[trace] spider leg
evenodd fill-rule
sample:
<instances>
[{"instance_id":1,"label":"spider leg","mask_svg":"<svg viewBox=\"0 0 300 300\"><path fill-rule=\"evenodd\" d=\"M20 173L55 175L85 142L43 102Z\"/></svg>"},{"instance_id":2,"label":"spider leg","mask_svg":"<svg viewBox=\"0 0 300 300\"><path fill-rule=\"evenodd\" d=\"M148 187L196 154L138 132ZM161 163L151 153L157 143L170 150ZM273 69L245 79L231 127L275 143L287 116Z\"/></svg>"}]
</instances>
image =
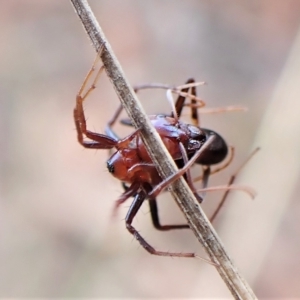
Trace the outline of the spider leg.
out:
<instances>
[{"instance_id":1,"label":"spider leg","mask_svg":"<svg viewBox=\"0 0 300 300\"><path fill-rule=\"evenodd\" d=\"M127 230L131 233L144 249L151 254L160 256L179 257L197 258L198 256L194 253L180 253L163 251L159 251L157 250L148 243L141 235L132 225L132 223L136 215L143 203L147 196L147 194L143 190L136 194L136 195L129 209L125 219L126 226Z\"/></svg>"},{"instance_id":2,"label":"spider leg","mask_svg":"<svg viewBox=\"0 0 300 300\"><path fill-rule=\"evenodd\" d=\"M233 184L237 176L240 171L249 161L260 149L261 148L256 148L249 156L245 161L238 169L230 178L228 183L227 186L229 186ZM226 190L221 200L213 214L210 218L210 222L212 223L215 219L222 207L223 207L226 200L230 191L231 190Z\"/></svg>"},{"instance_id":3,"label":"spider leg","mask_svg":"<svg viewBox=\"0 0 300 300\"><path fill-rule=\"evenodd\" d=\"M115 201L115 204L113 210L113 216L115 216L120 205L121 205L129 198L136 195L138 191L140 188L140 183L133 182L130 186L126 188L125 192L121 195L117 201Z\"/></svg>"},{"instance_id":4,"label":"spider leg","mask_svg":"<svg viewBox=\"0 0 300 300\"><path fill-rule=\"evenodd\" d=\"M83 83L76 97L76 105L74 111L74 120L76 128L78 141L80 144L86 148L101 149L111 149L117 144L117 140L111 137L101 134L93 132L87 129L86 120L83 107L83 103L87 98L90 93L96 88L96 84L100 76L104 69L103 65L100 67L91 85L84 94L83 92L89 80L93 74L95 70L95 66L99 57L98 54L92 66L83 82ZM89 138L92 141L85 141L84 138L85 137Z\"/></svg>"},{"instance_id":5,"label":"spider leg","mask_svg":"<svg viewBox=\"0 0 300 300\"><path fill-rule=\"evenodd\" d=\"M153 199L148 199L150 210L151 217L153 225L157 230L164 231L176 229L188 229L190 228L188 224L184 224L166 225L161 225L159 217L157 202L156 198L151 198ZM145 193L146 193L152 190L152 187L150 185L148 186L147 187L145 183L144 188ZM129 189L129 185L128 187L125 182L122 182L122 185L125 191L127 191ZM134 198L137 195L133 195Z\"/></svg>"},{"instance_id":6,"label":"spider leg","mask_svg":"<svg viewBox=\"0 0 300 300\"><path fill-rule=\"evenodd\" d=\"M165 225L161 225L159 217L158 210L157 202L156 198L152 198L154 199L148 199L149 204L150 208L151 217L153 225L157 230L164 231L179 229L188 229L190 228L188 224L179 224Z\"/></svg>"}]
</instances>

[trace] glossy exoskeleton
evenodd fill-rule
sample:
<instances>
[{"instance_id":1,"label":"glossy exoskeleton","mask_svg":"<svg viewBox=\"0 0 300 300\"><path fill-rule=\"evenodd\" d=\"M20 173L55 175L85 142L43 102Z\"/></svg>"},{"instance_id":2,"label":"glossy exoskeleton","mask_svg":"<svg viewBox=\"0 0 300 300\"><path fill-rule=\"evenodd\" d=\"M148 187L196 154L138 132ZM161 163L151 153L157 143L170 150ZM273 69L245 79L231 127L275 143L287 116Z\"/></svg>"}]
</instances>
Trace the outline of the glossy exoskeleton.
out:
<instances>
[{"instance_id":1,"label":"glossy exoskeleton","mask_svg":"<svg viewBox=\"0 0 300 300\"><path fill-rule=\"evenodd\" d=\"M162 256L195 257L195 253L176 253L157 251L149 244L145 240L132 225L133 220L145 199L149 198L149 202L152 220L155 227L159 230L165 230L189 228L188 224L174 225L161 225L158 216L157 203L155 197L172 182L184 174L188 184L195 193L199 202L202 202L202 197L196 193L193 184L189 171L191 164L196 163L204 166L203 184L205 188L210 172L210 166L222 162L228 154L227 144L221 136L212 130L202 128L198 126L197 98L194 80L190 79L184 87L176 91L179 95L173 111L170 115L156 115L148 116L177 165L181 170L169 180L162 180L147 151L138 130L123 139L119 139L111 127L121 112L121 107L108 125L106 131L106 135L93 132L87 129L83 106L83 102L94 88L103 67L100 68L91 87L83 94L83 90L94 69L94 64L77 95L74 117L79 143L86 148L95 149L111 149L115 147L116 151L107 162L107 168L112 175L124 183L126 190L116 202L116 208L130 197L134 197L125 220L127 229L149 253ZM192 99L190 103L194 125L185 123L179 120L183 108L187 98Z\"/></svg>"}]
</instances>

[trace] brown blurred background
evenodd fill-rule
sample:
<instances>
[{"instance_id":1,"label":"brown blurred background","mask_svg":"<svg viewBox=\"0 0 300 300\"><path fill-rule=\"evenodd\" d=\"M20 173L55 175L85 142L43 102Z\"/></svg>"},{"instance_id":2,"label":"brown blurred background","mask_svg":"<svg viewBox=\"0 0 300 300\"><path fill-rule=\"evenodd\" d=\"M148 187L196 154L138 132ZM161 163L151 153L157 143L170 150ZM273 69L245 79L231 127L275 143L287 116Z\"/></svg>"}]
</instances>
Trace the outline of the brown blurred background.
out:
<instances>
[{"instance_id":1,"label":"brown blurred background","mask_svg":"<svg viewBox=\"0 0 300 300\"><path fill-rule=\"evenodd\" d=\"M72 116L76 93L96 55L69 1L2 0L0 14L0 96L1 155L0 226L0 297L79 297L120 298L167 297L171 298L208 297L231 297L214 268L202 262L190 259L171 259L152 256L145 252L126 230L123 220L130 202L123 206L115 220L111 219L113 203L123 191L120 184L108 174L105 164L108 155L107 151L84 150L77 142ZM227 183L229 177L257 145L263 149L245 168L238 183L253 186L259 194L253 202L244 194L236 192L216 221L216 228L235 263L260 298L273 297L300 297L299 192L299 105L300 87L299 38L300 2L296 0L270 0L238 1L234 0L140 1L125 0L103 1L90 0L90 4L125 71L132 84L155 82L183 84L189 76L209 83L198 91L209 107L236 105L246 105L250 111L207 115L202 115L201 126L216 130L237 150L233 164L211 180L211 185ZM181 251L195 251L201 255L206 255L189 231L162 233L154 230L151 224L148 206L144 205L134 224L151 244L160 250ZM99 82L98 87L85 106L90 129L103 133L106 123L118 105L118 100L110 83L104 74ZM163 91L143 91L138 95L149 113L168 113L170 108ZM160 214L164 223L180 223L185 221L169 194L159 196ZM204 207L210 215L222 194L210 193ZM126 135L131 129L116 126L120 135Z\"/></svg>"}]
</instances>

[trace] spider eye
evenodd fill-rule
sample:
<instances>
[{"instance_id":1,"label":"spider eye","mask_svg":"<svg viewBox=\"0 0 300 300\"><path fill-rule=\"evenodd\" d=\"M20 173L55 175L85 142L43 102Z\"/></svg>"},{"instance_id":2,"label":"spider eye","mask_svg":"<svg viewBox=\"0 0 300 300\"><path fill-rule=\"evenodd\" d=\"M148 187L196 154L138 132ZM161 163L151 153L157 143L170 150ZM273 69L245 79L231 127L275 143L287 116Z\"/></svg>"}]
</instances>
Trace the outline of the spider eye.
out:
<instances>
[{"instance_id":1,"label":"spider eye","mask_svg":"<svg viewBox=\"0 0 300 300\"><path fill-rule=\"evenodd\" d=\"M114 164L109 161L107 161L107 168L109 172L113 174L115 170L114 165Z\"/></svg>"}]
</instances>

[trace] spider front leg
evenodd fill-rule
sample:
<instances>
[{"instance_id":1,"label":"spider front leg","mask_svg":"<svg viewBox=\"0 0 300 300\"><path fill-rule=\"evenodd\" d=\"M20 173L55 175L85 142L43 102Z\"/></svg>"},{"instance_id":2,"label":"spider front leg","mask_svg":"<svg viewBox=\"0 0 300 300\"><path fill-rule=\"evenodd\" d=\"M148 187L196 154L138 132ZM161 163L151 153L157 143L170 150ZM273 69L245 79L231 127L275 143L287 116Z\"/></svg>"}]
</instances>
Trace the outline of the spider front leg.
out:
<instances>
[{"instance_id":1,"label":"spider front leg","mask_svg":"<svg viewBox=\"0 0 300 300\"><path fill-rule=\"evenodd\" d=\"M116 146L117 140L111 137L101 134L100 134L87 130L85 114L84 115L83 103L87 98L90 93L96 88L96 84L104 68L103 66L100 67L91 85L84 94L83 92L88 82L95 70L95 66L98 60L98 54L97 56L80 89L76 97L76 105L74 111L74 120L76 128L77 134L77 138L79 143L86 148L99 149L110 149ZM84 137L88 137L91 141L84 140Z\"/></svg>"}]
</instances>

